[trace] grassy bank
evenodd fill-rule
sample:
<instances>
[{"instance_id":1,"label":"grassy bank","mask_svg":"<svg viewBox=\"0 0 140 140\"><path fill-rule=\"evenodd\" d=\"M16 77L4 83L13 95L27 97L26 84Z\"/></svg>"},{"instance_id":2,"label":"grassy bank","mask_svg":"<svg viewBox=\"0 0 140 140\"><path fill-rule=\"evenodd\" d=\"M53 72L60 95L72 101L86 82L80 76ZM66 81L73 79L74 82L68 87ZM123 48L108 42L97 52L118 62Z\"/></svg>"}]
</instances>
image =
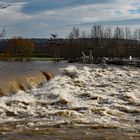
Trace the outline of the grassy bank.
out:
<instances>
[{"instance_id":1,"label":"grassy bank","mask_svg":"<svg viewBox=\"0 0 140 140\"><path fill-rule=\"evenodd\" d=\"M41 57L33 57L32 56L31 61L55 61L55 59L53 58Z\"/></svg>"}]
</instances>

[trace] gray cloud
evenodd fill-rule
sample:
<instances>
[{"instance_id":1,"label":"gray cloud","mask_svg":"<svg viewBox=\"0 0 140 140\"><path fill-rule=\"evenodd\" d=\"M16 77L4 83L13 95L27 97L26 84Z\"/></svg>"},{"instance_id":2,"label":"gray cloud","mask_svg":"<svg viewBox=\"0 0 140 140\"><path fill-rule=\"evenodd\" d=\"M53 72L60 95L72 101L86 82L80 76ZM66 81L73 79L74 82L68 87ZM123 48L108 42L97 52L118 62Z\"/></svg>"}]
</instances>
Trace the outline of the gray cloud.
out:
<instances>
[{"instance_id":1,"label":"gray cloud","mask_svg":"<svg viewBox=\"0 0 140 140\"><path fill-rule=\"evenodd\" d=\"M38 0L29 0L31 1L23 0L12 0L15 2L11 6L4 10L0 10L0 25L8 25L7 29L7 33L8 37L15 35L19 36L38 37L47 37L51 33L57 33L61 36L66 36L72 27L76 26L81 28L81 30L90 29L93 24L112 25L112 26L119 25L135 25L140 26L140 13L135 13L131 14L130 11L131 10L139 9L138 8L140 5L139 0L129 0L131 1L123 0L86 0L52 0ZM38 2L42 2L39 6ZM41 8L42 6L43 4L43 8Z\"/></svg>"}]
</instances>

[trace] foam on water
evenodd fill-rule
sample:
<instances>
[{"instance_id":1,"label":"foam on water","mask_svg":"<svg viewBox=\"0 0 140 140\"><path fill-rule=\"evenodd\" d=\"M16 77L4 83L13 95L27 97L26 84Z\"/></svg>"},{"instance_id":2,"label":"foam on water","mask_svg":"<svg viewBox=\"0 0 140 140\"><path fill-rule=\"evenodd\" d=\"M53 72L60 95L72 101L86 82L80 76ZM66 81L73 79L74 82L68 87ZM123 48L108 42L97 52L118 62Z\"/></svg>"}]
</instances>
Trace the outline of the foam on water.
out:
<instances>
[{"instance_id":1,"label":"foam on water","mask_svg":"<svg viewBox=\"0 0 140 140\"><path fill-rule=\"evenodd\" d=\"M86 126L96 128L121 128L136 129L140 129L140 74L139 76L140 69L133 68L127 67L115 67L111 66L104 68L98 66L93 68L85 67L68 66L67 68L61 69L61 75L56 75L53 79L46 83L41 87L32 89L25 92L21 91L14 95L3 97L0 98L0 122L3 123L15 121L27 122L24 127L29 127L45 125L63 125L82 126ZM17 127L19 126L17 123Z\"/></svg>"}]
</instances>

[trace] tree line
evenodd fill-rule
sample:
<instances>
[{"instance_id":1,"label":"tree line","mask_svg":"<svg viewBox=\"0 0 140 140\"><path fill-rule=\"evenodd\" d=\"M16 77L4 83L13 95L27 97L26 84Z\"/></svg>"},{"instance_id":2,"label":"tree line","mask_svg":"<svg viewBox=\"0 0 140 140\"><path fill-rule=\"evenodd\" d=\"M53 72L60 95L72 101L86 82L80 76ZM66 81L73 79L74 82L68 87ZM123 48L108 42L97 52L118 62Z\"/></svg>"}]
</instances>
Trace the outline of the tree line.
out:
<instances>
[{"instance_id":1,"label":"tree line","mask_svg":"<svg viewBox=\"0 0 140 140\"><path fill-rule=\"evenodd\" d=\"M140 57L140 29L135 29L131 30L127 27L117 27L113 28L109 27L104 27L100 25L94 25L91 29L90 33L86 33L85 31L80 32L80 28L73 27L69 34L67 39L58 38L57 34L52 34L50 38L48 39L29 39L18 37L14 37L10 39L6 42L4 48L0 42L0 46L1 58L11 60L30 60L32 56L42 57L53 57L58 62L60 58L69 59L74 59L76 60L80 58L82 54L81 52L83 51L87 52L87 56L89 52L91 49L93 53L93 57L130 57L128 56L136 57Z\"/></svg>"},{"instance_id":2,"label":"tree line","mask_svg":"<svg viewBox=\"0 0 140 140\"><path fill-rule=\"evenodd\" d=\"M140 57L140 28L137 28L132 30L128 27L115 27L107 26L95 25L91 28L90 32L83 31L81 32L79 28L75 27L73 27L69 34L67 39L63 39L59 38L56 34L52 34L49 40L48 38L45 43L41 44L42 43L37 43L31 39L27 39L19 37L14 37L10 39L6 43L5 47L1 46L0 45L1 57L2 59L6 59L11 60L11 59L18 60L30 60L32 56L42 56L42 54L46 57L54 57L57 62L60 58L71 59L75 59L75 60L81 57L81 52L84 51L88 52L91 51L93 52L93 57L127 57L131 56L136 57ZM0 9L4 9L11 5L4 2L7 0L0 0ZM3 38L5 36L5 32L6 26L4 26L2 30L0 32L0 38Z\"/></svg>"},{"instance_id":3,"label":"tree line","mask_svg":"<svg viewBox=\"0 0 140 140\"><path fill-rule=\"evenodd\" d=\"M80 32L80 29L75 27L73 27L68 37L68 53L70 57L76 58L80 57L82 49L83 50L92 50L93 52L93 56L96 57L130 57L128 56L140 57L140 28L131 29L127 27L114 27L108 26L94 25L88 33L85 31Z\"/></svg>"}]
</instances>

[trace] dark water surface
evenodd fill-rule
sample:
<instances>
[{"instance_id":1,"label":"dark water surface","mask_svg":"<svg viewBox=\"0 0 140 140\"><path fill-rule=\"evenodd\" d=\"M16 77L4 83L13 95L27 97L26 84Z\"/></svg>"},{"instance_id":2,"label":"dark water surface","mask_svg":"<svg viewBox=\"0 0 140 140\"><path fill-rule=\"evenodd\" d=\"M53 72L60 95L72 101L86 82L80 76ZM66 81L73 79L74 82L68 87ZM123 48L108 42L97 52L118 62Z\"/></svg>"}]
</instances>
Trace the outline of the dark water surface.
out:
<instances>
[{"instance_id":1,"label":"dark water surface","mask_svg":"<svg viewBox=\"0 0 140 140\"><path fill-rule=\"evenodd\" d=\"M122 130L110 129L99 129L75 128L44 128L46 129L36 130L27 130L19 132L7 133L0 134L0 140L37 140L138 140L140 139L140 135L139 133L131 132L127 132Z\"/></svg>"}]
</instances>

